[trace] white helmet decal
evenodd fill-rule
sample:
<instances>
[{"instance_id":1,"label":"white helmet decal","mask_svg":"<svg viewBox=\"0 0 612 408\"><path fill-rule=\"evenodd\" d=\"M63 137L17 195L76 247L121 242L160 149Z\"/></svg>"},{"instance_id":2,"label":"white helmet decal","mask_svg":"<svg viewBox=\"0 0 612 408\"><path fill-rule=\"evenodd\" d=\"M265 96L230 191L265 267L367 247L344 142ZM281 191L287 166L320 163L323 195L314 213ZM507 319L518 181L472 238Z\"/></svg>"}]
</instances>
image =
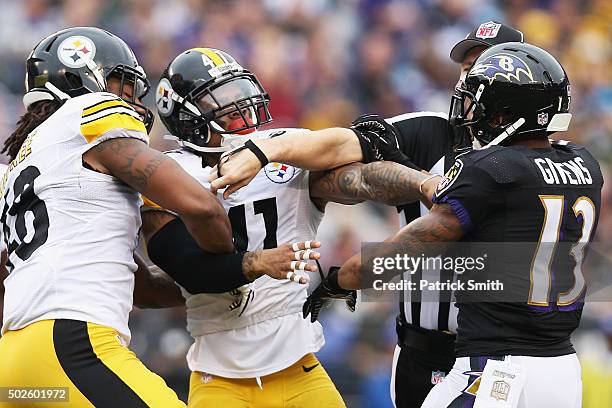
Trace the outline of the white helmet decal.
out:
<instances>
[{"instance_id":1,"label":"white helmet decal","mask_svg":"<svg viewBox=\"0 0 612 408\"><path fill-rule=\"evenodd\" d=\"M80 68L86 66L95 57L96 51L96 47L93 41L87 37L78 35L80 36L71 36L62 41L57 52L59 60L65 65L71 68Z\"/></svg>"}]
</instances>

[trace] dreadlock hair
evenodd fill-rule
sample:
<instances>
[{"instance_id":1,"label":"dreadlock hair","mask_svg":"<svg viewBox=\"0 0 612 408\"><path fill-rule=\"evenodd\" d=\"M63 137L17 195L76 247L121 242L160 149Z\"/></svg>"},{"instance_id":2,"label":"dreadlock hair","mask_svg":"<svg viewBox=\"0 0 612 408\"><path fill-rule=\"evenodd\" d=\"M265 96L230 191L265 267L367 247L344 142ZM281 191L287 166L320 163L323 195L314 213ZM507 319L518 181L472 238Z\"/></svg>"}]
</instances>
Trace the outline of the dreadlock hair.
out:
<instances>
[{"instance_id":1,"label":"dreadlock hair","mask_svg":"<svg viewBox=\"0 0 612 408\"><path fill-rule=\"evenodd\" d=\"M62 102L54 100L44 100L35 103L29 106L27 111L17 122L15 131L5 140L2 153L7 152L11 161L15 159L23 143L29 134L44 121L61 107Z\"/></svg>"}]
</instances>

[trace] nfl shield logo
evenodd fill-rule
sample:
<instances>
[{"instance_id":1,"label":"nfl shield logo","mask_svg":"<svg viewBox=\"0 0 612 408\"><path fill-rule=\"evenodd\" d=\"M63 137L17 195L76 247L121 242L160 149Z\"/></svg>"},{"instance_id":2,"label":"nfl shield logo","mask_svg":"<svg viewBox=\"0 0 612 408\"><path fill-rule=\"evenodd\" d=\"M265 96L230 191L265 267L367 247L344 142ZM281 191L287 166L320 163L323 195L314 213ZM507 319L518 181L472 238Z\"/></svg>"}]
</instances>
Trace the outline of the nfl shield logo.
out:
<instances>
[{"instance_id":1,"label":"nfl shield logo","mask_svg":"<svg viewBox=\"0 0 612 408\"><path fill-rule=\"evenodd\" d=\"M431 383L435 385L441 382L445 377L446 373L442 371L432 371L431 379Z\"/></svg>"},{"instance_id":2,"label":"nfl shield logo","mask_svg":"<svg viewBox=\"0 0 612 408\"><path fill-rule=\"evenodd\" d=\"M544 112L540 112L542 113L538 113L537 118L537 123L542 126L547 124L548 122L548 113Z\"/></svg>"},{"instance_id":3,"label":"nfl shield logo","mask_svg":"<svg viewBox=\"0 0 612 408\"><path fill-rule=\"evenodd\" d=\"M476 32L476 37L484 39L490 38L494 38L496 37L501 26L502 25L497 23L490 21L480 25Z\"/></svg>"}]
</instances>

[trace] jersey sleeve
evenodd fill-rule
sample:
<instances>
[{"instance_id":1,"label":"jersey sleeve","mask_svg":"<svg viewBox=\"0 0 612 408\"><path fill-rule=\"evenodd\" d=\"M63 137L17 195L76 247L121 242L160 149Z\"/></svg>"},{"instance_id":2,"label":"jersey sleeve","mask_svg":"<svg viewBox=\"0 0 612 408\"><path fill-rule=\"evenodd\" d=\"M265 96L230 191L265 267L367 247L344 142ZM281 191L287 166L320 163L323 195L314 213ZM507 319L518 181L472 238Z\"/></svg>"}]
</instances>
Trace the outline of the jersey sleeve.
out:
<instances>
[{"instance_id":1,"label":"jersey sleeve","mask_svg":"<svg viewBox=\"0 0 612 408\"><path fill-rule=\"evenodd\" d=\"M178 216L178 214L163 207L147 197L141 194L140 197L142 201L142 204L140 208L142 214L143 213L149 211L161 211L169 213L173 215ZM185 170L184 163L181 159L182 153L180 150L172 150L163 152L164 155L174 160Z\"/></svg>"},{"instance_id":2,"label":"jersey sleeve","mask_svg":"<svg viewBox=\"0 0 612 408\"><path fill-rule=\"evenodd\" d=\"M385 120L396 128L400 150L411 159L412 162L420 168L427 170L431 169L439 159L452 151L452 134L448 124L447 115L435 112L417 112L397 116Z\"/></svg>"},{"instance_id":3,"label":"jersey sleeve","mask_svg":"<svg viewBox=\"0 0 612 408\"><path fill-rule=\"evenodd\" d=\"M100 94L101 96L90 101L91 103L83 107L81 114L80 128L80 132L89 145L96 145L102 142L113 138L126 137L139 139L148 144L149 140L145 126L136 110L118 97L106 96L106 94Z\"/></svg>"},{"instance_id":4,"label":"jersey sleeve","mask_svg":"<svg viewBox=\"0 0 612 408\"><path fill-rule=\"evenodd\" d=\"M141 194L141 199L143 203L141 207L141 211L151 211L149 210L165 211L162 207L153 201L149 199L145 196Z\"/></svg>"},{"instance_id":5,"label":"jersey sleeve","mask_svg":"<svg viewBox=\"0 0 612 408\"><path fill-rule=\"evenodd\" d=\"M453 166L447 172L437 187L432 200L433 204L449 204L452 208L460 222L464 234L468 233L477 225L485 219L495 207L501 196L501 187L486 171L467 158L457 158Z\"/></svg>"},{"instance_id":6,"label":"jersey sleeve","mask_svg":"<svg viewBox=\"0 0 612 408\"><path fill-rule=\"evenodd\" d=\"M3 228L0 228L0 252L7 250L7 247L5 241L4 242Z\"/></svg>"}]
</instances>

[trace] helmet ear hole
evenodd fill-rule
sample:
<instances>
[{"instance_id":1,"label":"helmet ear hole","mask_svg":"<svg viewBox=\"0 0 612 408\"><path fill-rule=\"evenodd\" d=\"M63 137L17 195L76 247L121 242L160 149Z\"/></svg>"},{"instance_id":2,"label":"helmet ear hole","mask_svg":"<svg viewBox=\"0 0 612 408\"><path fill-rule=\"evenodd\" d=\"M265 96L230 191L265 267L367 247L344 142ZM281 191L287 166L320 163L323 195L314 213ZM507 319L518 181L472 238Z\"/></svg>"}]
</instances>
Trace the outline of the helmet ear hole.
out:
<instances>
[{"instance_id":1,"label":"helmet ear hole","mask_svg":"<svg viewBox=\"0 0 612 408\"><path fill-rule=\"evenodd\" d=\"M209 143L211 138L211 129L209 123L192 130L192 134L191 141L198 145L205 144Z\"/></svg>"},{"instance_id":2,"label":"helmet ear hole","mask_svg":"<svg viewBox=\"0 0 612 408\"><path fill-rule=\"evenodd\" d=\"M208 144L210 142L211 138L211 129L210 124L205 125L206 131L205 141L204 143Z\"/></svg>"},{"instance_id":3,"label":"helmet ear hole","mask_svg":"<svg viewBox=\"0 0 612 408\"><path fill-rule=\"evenodd\" d=\"M77 75L71 72L65 72L65 77L69 85L72 89L77 89L82 87L83 86L81 78Z\"/></svg>"}]
</instances>

